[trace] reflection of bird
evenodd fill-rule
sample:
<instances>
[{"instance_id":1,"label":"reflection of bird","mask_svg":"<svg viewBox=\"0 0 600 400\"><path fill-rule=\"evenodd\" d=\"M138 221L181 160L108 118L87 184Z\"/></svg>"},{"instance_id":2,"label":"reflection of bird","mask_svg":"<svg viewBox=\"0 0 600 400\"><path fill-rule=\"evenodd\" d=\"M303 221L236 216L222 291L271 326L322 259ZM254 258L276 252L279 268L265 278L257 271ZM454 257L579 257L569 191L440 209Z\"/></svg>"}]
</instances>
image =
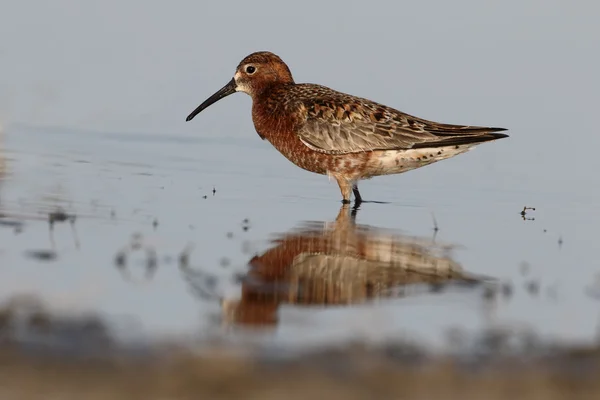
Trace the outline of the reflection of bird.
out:
<instances>
[{"instance_id":1,"label":"reflection of bird","mask_svg":"<svg viewBox=\"0 0 600 400\"><path fill-rule=\"evenodd\" d=\"M458 155L483 142L503 138L508 136L497 132L507 130L500 128L443 124L412 116L373 101L338 92L323 86L311 84L296 84L287 65L275 54L268 52L258 52L249 55L240 62L232 80L200 105L187 118L187 122L215 102L237 91L246 92L253 99L252 114L254 125L259 135L273 144L278 151L299 167L312 172L330 175L336 179L342 194L343 202L348 203L353 191L356 202L361 203L361 198L357 185L358 181L376 176L401 173Z\"/></svg>"},{"instance_id":2,"label":"reflection of bird","mask_svg":"<svg viewBox=\"0 0 600 400\"><path fill-rule=\"evenodd\" d=\"M277 309L281 303L302 305L339 306L362 302L374 298L410 294L412 289L419 289L415 284L441 284L451 281L477 282L478 279L463 272L461 266L445 254L452 247L437 245L425 240L399 235L376 227L356 225L353 217L349 213L348 206L343 206L334 223L309 223L299 229L280 236L274 240L274 247L249 261L250 271L243 281L241 299L233 301L223 301L223 312L225 319L239 324L256 325L274 324L277 320Z\"/></svg>"}]
</instances>

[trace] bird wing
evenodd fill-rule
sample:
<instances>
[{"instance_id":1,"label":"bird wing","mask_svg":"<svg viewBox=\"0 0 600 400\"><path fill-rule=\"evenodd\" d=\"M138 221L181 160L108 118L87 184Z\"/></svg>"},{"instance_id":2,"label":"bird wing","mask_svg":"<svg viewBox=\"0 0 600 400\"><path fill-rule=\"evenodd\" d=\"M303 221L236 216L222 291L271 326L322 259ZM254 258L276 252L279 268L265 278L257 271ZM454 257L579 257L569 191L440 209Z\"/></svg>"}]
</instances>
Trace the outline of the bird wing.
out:
<instances>
[{"instance_id":1,"label":"bird wing","mask_svg":"<svg viewBox=\"0 0 600 400\"><path fill-rule=\"evenodd\" d=\"M318 85L306 85L311 87L300 91L299 99L305 117L297 132L301 140L309 147L315 150L327 153L340 154L379 150L397 150L430 147L438 147L481 142L505 137L508 135L492 133L507 130L499 128L443 124L425 120L368 100L345 94Z\"/></svg>"}]
</instances>

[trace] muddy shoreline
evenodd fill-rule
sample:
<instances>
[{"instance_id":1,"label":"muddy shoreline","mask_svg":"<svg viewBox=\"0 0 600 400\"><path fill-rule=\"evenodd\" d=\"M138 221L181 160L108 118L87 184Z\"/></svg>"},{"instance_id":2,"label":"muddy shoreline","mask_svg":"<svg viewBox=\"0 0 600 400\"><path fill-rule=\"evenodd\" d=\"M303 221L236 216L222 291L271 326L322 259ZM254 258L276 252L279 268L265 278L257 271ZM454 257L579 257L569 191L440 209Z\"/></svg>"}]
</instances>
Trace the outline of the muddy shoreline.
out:
<instances>
[{"instance_id":1,"label":"muddy shoreline","mask_svg":"<svg viewBox=\"0 0 600 400\"><path fill-rule=\"evenodd\" d=\"M41 357L23 353L7 345L0 347L0 361L3 372L0 376L0 394L1 398L122 399L162 399L166 398L189 399L205 398L218 399L252 398L261 399L303 399L307 397L338 399L400 398L419 399L504 399L510 396L522 399L540 399L597 398L600 394L600 382L597 378L600 367L600 352L597 348L565 351L553 356L528 361L522 357L499 357L484 364L472 365L447 358L438 358L409 364L390 355L391 346L385 351L356 346L308 354L283 361L266 360L250 356L234 355L224 350L216 350L200 355L193 355L186 351L174 351L158 357L115 357L99 359L69 359L53 356Z\"/></svg>"}]
</instances>

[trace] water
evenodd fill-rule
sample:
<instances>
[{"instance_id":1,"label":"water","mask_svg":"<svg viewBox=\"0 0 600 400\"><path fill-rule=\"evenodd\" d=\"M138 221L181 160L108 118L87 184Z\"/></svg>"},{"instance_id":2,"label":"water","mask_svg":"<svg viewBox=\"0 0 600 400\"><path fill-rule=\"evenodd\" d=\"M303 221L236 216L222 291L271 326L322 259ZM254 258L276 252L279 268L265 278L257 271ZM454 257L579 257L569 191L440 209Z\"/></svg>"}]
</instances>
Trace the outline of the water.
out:
<instances>
[{"instance_id":1,"label":"water","mask_svg":"<svg viewBox=\"0 0 600 400\"><path fill-rule=\"evenodd\" d=\"M548 174L543 153L533 165L516 130L511 138L479 146L475 151L409 173L365 181L360 186L364 198L388 203L362 203L353 223L349 210L340 209L337 183L295 168L268 145L251 134L220 139L170 134L137 135L14 125L5 130L3 153L7 170L0 183L0 304L26 294L38 296L51 311L72 315L95 312L107 320L122 340L137 341L170 338L220 338L291 350L361 339L379 343L402 337L415 338L434 348L446 349L449 331L480 332L493 326L534 333L553 341L575 343L594 341L598 330L598 266L595 233L600 222L597 188L578 177L559 183ZM292 268L290 259L306 250L315 257L296 258ZM536 208L521 215L524 206Z\"/></svg>"}]
</instances>

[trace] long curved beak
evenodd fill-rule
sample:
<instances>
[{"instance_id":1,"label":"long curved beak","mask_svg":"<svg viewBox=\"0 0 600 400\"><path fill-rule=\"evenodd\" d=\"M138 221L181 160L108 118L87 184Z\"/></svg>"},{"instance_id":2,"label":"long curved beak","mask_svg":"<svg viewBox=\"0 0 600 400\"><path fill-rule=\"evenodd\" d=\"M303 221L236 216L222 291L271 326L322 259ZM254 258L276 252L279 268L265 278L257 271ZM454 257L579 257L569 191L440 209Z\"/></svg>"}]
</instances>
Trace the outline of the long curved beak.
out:
<instances>
[{"instance_id":1,"label":"long curved beak","mask_svg":"<svg viewBox=\"0 0 600 400\"><path fill-rule=\"evenodd\" d=\"M209 106L223 98L236 92L237 86L233 77L226 85L211 96L196 108L186 119L186 121L190 121L198 114Z\"/></svg>"}]
</instances>

